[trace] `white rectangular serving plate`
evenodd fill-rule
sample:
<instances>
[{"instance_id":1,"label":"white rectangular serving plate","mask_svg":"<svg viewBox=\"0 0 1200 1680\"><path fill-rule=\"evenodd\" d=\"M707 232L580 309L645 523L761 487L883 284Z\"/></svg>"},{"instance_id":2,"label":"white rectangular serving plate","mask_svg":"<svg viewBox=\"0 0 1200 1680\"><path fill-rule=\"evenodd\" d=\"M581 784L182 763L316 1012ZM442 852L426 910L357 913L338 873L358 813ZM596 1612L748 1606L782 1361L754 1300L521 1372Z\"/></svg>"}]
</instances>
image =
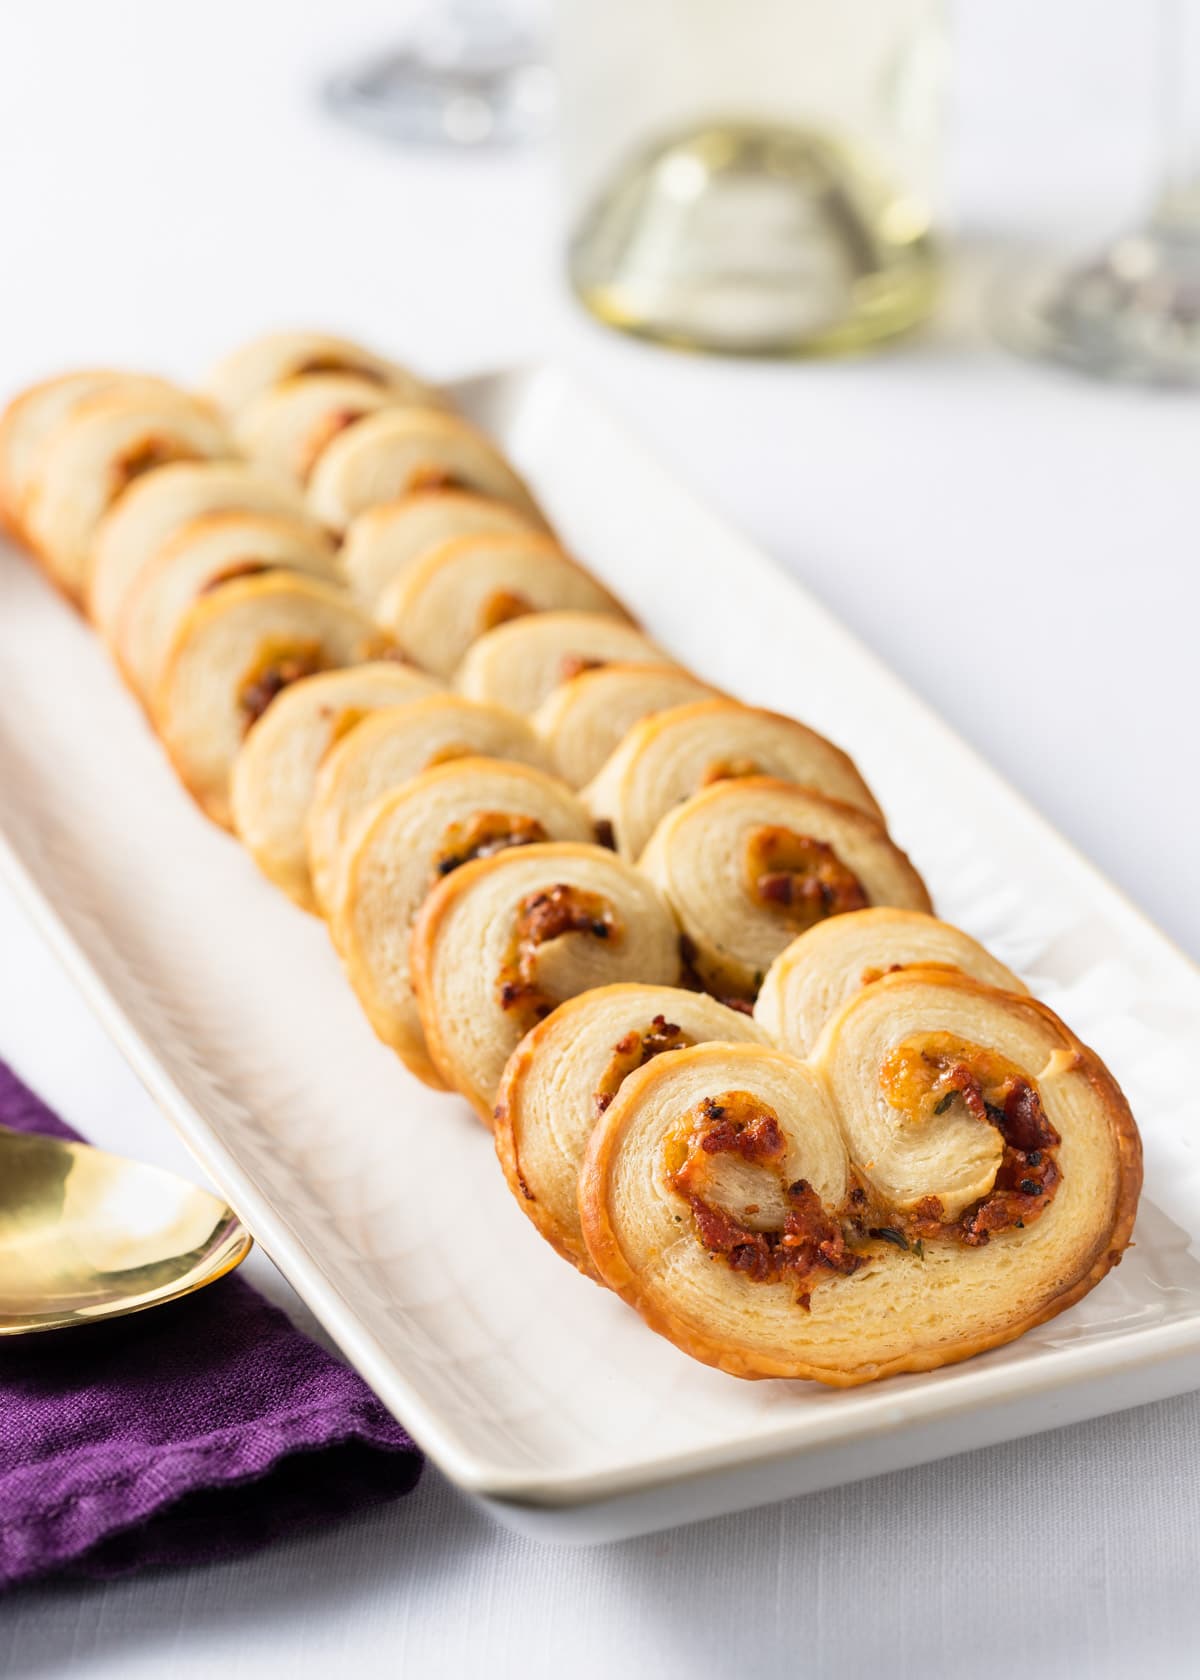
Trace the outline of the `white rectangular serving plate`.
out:
<instances>
[{"instance_id":1,"label":"white rectangular serving plate","mask_svg":"<svg viewBox=\"0 0 1200 1680\"><path fill-rule=\"evenodd\" d=\"M445 1473L512 1526L539 1537L586 1541L619 1538L891 1470L1200 1386L1200 1116L1187 1053L1200 1042L1200 973L786 574L710 516L560 373L543 367L464 382L457 395L525 470L565 538L681 661L741 697L804 718L853 752L946 916L982 939L1099 1050L1124 1086L1145 1134L1147 1178L1134 1247L1120 1268L1081 1304L1012 1345L955 1367L846 1392L781 1381L744 1383L692 1362L555 1256L512 1203L484 1131L458 1099L427 1091L374 1038L341 975L323 928L266 884L236 842L204 821L182 791L95 637L12 548L0 550L0 861L122 1049L197 1158L357 1368Z\"/></svg>"}]
</instances>

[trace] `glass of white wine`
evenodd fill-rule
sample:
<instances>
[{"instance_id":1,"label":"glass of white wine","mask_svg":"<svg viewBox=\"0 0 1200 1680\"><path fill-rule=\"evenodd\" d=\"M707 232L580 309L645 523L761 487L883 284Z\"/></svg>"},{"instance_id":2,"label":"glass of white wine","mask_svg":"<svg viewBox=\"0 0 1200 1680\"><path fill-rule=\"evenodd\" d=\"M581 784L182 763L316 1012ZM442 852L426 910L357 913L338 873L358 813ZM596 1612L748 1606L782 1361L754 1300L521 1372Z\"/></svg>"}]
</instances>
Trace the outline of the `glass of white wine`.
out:
<instances>
[{"instance_id":1,"label":"glass of white wine","mask_svg":"<svg viewBox=\"0 0 1200 1680\"><path fill-rule=\"evenodd\" d=\"M1156 0L1157 62L1156 106L1161 126L1162 173L1145 219L1084 261L1037 274L1000 301L1000 331L1016 348L1052 359L1095 377L1182 386L1200 383L1200 0Z\"/></svg>"},{"instance_id":2,"label":"glass of white wine","mask_svg":"<svg viewBox=\"0 0 1200 1680\"><path fill-rule=\"evenodd\" d=\"M717 352L778 355L850 352L910 330L928 314L936 297L939 263L934 224L942 134L942 91L945 56L941 0L651 0L620 8L607 0L559 0L556 49L571 283L586 307L607 323L658 341Z\"/></svg>"}]
</instances>

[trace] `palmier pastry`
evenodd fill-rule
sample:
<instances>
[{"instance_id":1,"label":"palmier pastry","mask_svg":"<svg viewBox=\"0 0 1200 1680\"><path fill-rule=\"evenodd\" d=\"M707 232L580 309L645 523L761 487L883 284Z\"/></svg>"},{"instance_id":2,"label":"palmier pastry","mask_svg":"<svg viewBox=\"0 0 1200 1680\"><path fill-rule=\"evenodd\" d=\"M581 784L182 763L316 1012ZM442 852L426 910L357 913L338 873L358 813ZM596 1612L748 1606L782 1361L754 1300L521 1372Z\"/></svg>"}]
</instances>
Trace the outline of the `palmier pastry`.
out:
<instances>
[{"instance_id":1,"label":"palmier pastry","mask_svg":"<svg viewBox=\"0 0 1200 1680\"><path fill-rule=\"evenodd\" d=\"M771 962L805 928L845 911L880 905L929 910L929 896L919 876L876 818L843 803L775 779L754 777L719 781L673 809L659 824L638 865L654 880L672 906L686 938L688 957L702 985L717 995L753 998Z\"/></svg>"},{"instance_id":2,"label":"palmier pastry","mask_svg":"<svg viewBox=\"0 0 1200 1680\"><path fill-rule=\"evenodd\" d=\"M933 1369L1011 1340L1078 1300L1116 1263L1129 1239L1141 1178L1140 1143L1126 1103L1105 1069L1045 1007L942 969L914 969L887 977L861 991L835 1020L816 1065L754 1046L707 1045L658 1058L629 1077L595 1129L579 1183L584 1236L597 1271L657 1330L693 1356L740 1377L803 1377L845 1387L899 1372Z\"/></svg>"},{"instance_id":3,"label":"palmier pastry","mask_svg":"<svg viewBox=\"0 0 1200 1680\"><path fill-rule=\"evenodd\" d=\"M388 638L356 608L345 593L319 580L277 572L235 580L194 602L182 619L151 703L151 715L178 774L206 813L223 826L231 826L229 787L231 767L245 733L276 696L292 682L324 670L360 663L386 652Z\"/></svg>"},{"instance_id":4,"label":"palmier pastry","mask_svg":"<svg viewBox=\"0 0 1200 1680\"><path fill-rule=\"evenodd\" d=\"M233 444L218 418L184 391L119 386L82 401L45 440L23 512L23 530L52 577L72 599L81 599L92 540L102 516L140 476L171 461L217 459L233 455Z\"/></svg>"},{"instance_id":5,"label":"palmier pastry","mask_svg":"<svg viewBox=\"0 0 1200 1680\"><path fill-rule=\"evenodd\" d=\"M470 698L499 701L523 713L534 713L554 687L584 669L612 662L661 664L670 662L657 646L625 620L593 613L563 611L541 613L504 624L486 634L471 646L456 673L456 686Z\"/></svg>"},{"instance_id":6,"label":"palmier pastry","mask_svg":"<svg viewBox=\"0 0 1200 1680\"><path fill-rule=\"evenodd\" d=\"M1125 1099L1102 1063L1043 1005L942 968L912 968L885 977L860 991L830 1025L815 1057L836 1105L871 1227L899 1233L910 1247L890 1249L902 1263L889 1283L889 1306L877 1300L871 1360L893 1369L924 1369L1005 1341L1072 1304L1117 1261L1128 1241L1141 1183L1141 1144ZM905 1350L896 1334L910 1301L925 1348Z\"/></svg>"},{"instance_id":7,"label":"palmier pastry","mask_svg":"<svg viewBox=\"0 0 1200 1680\"><path fill-rule=\"evenodd\" d=\"M392 707L360 722L336 745L320 770L307 824L309 865L317 904L326 911L337 899L337 878L368 809L381 796L434 764L467 756L512 759L546 771L545 751L524 719L502 707L478 704L456 695L437 694L413 703Z\"/></svg>"},{"instance_id":8,"label":"palmier pastry","mask_svg":"<svg viewBox=\"0 0 1200 1680\"><path fill-rule=\"evenodd\" d=\"M442 487L467 489L508 502L542 526L544 522L526 485L486 438L456 415L430 408L390 408L363 419L333 439L320 456L309 480L309 503L319 519L340 532L364 509L418 490Z\"/></svg>"},{"instance_id":9,"label":"palmier pastry","mask_svg":"<svg viewBox=\"0 0 1200 1680\"><path fill-rule=\"evenodd\" d=\"M333 745L368 713L437 692L435 680L399 663L388 661L358 665L305 678L286 688L248 732L234 762L231 784L233 827L263 872L304 909L316 910L308 863L306 824L321 764Z\"/></svg>"},{"instance_id":10,"label":"palmier pastry","mask_svg":"<svg viewBox=\"0 0 1200 1680\"><path fill-rule=\"evenodd\" d=\"M591 839L591 824L585 808L565 783L520 763L481 758L461 758L434 767L408 781L372 805L339 879L330 912L330 930L354 990L379 1038L396 1050L411 1071L428 1083L442 1085L428 1056L410 977L409 942L413 921L432 886L469 861L515 846L558 840L583 841Z\"/></svg>"},{"instance_id":11,"label":"palmier pastry","mask_svg":"<svg viewBox=\"0 0 1200 1680\"><path fill-rule=\"evenodd\" d=\"M549 843L511 849L464 865L433 889L417 920L410 948L412 975L424 1034L433 1064L446 1084L460 1091L490 1126L497 1087L504 1065L526 1031L568 998L603 984L636 979L651 984L672 984L678 975L677 929L669 911L647 878L607 850L592 845Z\"/></svg>"},{"instance_id":12,"label":"palmier pastry","mask_svg":"<svg viewBox=\"0 0 1200 1680\"><path fill-rule=\"evenodd\" d=\"M838 1305L838 1294L864 1265L842 1231L854 1187L849 1157L831 1099L819 1074L776 1048L754 1043L709 1042L655 1058L630 1073L591 1132L578 1180L578 1204L584 1241L595 1273L639 1312L653 1328L690 1354L735 1375L817 1376L809 1344Z\"/></svg>"},{"instance_id":13,"label":"palmier pastry","mask_svg":"<svg viewBox=\"0 0 1200 1680\"><path fill-rule=\"evenodd\" d=\"M637 859L658 823L671 808L704 787L720 780L765 775L804 786L881 818L880 810L850 759L830 742L793 719L743 706L733 699L709 698L660 712L633 726L586 790L585 797L596 819L610 824L620 854Z\"/></svg>"},{"instance_id":14,"label":"palmier pastry","mask_svg":"<svg viewBox=\"0 0 1200 1680\"><path fill-rule=\"evenodd\" d=\"M521 533L541 528L510 504L464 491L426 489L366 509L353 520L346 531L341 553L347 580L359 599L372 610L388 583L435 548L458 537L487 533Z\"/></svg>"},{"instance_id":15,"label":"palmier pastry","mask_svg":"<svg viewBox=\"0 0 1200 1680\"><path fill-rule=\"evenodd\" d=\"M18 394L8 405L0 419L0 518L17 536L22 533L24 507L36 476L42 451L51 435L82 403L117 388L134 387L165 392L174 390L167 381L144 375L133 375L110 369L89 369L62 375L37 383Z\"/></svg>"},{"instance_id":16,"label":"palmier pastry","mask_svg":"<svg viewBox=\"0 0 1200 1680\"><path fill-rule=\"evenodd\" d=\"M326 374L351 375L398 394L405 402L426 402L436 399L430 387L406 368L375 353L350 340L317 332L289 330L262 335L230 352L211 370L205 387L220 407L231 416L240 414L257 396L277 385L302 376Z\"/></svg>"},{"instance_id":17,"label":"palmier pastry","mask_svg":"<svg viewBox=\"0 0 1200 1680\"><path fill-rule=\"evenodd\" d=\"M309 519L299 490L250 464L231 462L182 463L163 467L134 484L102 521L96 532L87 580L87 606L91 618L111 644L127 592L145 565L152 561L180 528L194 519L211 512L240 511L284 515L308 522L316 534L321 528Z\"/></svg>"},{"instance_id":18,"label":"palmier pastry","mask_svg":"<svg viewBox=\"0 0 1200 1680\"><path fill-rule=\"evenodd\" d=\"M390 631L409 658L437 674L450 678L472 642L504 622L552 609L619 615L623 612L615 598L563 552L552 538L538 533L485 534L462 536L431 552L403 571L382 593L374 617Z\"/></svg>"},{"instance_id":19,"label":"palmier pastry","mask_svg":"<svg viewBox=\"0 0 1200 1680\"><path fill-rule=\"evenodd\" d=\"M998 989L1025 994L1025 985L980 944L958 928L919 911L875 907L843 914L814 925L790 944L770 965L755 1004L755 1018L773 1042L800 1057L809 1055L824 1026L859 989L893 970L914 965L952 967Z\"/></svg>"},{"instance_id":20,"label":"palmier pastry","mask_svg":"<svg viewBox=\"0 0 1200 1680\"><path fill-rule=\"evenodd\" d=\"M587 1144L598 1118L607 1110L627 1076L653 1058L703 1042L762 1042L753 1020L706 995L670 987L627 983L595 988L565 1002L523 1039L507 1063L498 1091L495 1112L496 1149L509 1184L523 1211L558 1252L590 1276L595 1274L583 1240L578 1211L578 1175Z\"/></svg>"},{"instance_id":21,"label":"palmier pastry","mask_svg":"<svg viewBox=\"0 0 1200 1680\"><path fill-rule=\"evenodd\" d=\"M578 787L591 781L634 724L656 713L713 695L715 691L678 667L610 664L582 671L551 691L533 716L534 727L549 746L557 772Z\"/></svg>"},{"instance_id":22,"label":"palmier pastry","mask_svg":"<svg viewBox=\"0 0 1200 1680\"><path fill-rule=\"evenodd\" d=\"M124 598L114 631L114 649L122 669L134 690L144 698L153 691L180 620L196 597L236 577L276 570L295 571L337 582L340 578L337 552L328 536L310 521L292 516L243 511L200 515L177 530L157 556L139 570Z\"/></svg>"},{"instance_id":23,"label":"palmier pastry","mask_svg":"<svg viewBox=\"0 0 1200 1680\"><path fill-rule=\"evenodd\" d=\"M322 373L298 377L268 388L241 410L233 422L233 435L241 452L264 466L299 483L306 483L322 451L339 433L367 415L402 402L399 394L386 385L353 373Z\"/></svg>"}]
</instances>

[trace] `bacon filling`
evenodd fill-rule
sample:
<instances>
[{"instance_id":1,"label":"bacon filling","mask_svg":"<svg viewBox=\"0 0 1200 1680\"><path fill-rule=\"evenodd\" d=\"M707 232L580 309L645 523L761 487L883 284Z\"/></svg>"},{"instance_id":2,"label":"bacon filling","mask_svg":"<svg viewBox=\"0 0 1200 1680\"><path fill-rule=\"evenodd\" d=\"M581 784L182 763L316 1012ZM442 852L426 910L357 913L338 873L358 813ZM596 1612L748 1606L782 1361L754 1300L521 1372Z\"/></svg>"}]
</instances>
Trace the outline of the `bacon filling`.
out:
<instances>
[{"instance_id":1,"label":"bacon filling","mask_svg":"<svg viewBox=\"0 0 1200 1680\"><path fill-rule=\"evenodd\" d=\"M315 356L297 366L293 371L292 378L313 375L336 374L353 375L367 382L382 386L388 383L387 374L373 366L360 365L349 359L330 354Z\"/></svg>"},{"instance_id":2,"label":"bacon filling","mask_svg":"<svg viewBox=\"0 0 1200 1680\"><path fill-rule=\"evenodd\" d=\"M246 577L262 574L275 568L275 562L247 559L242 561L230 563L203 583L197 593L198 597L210 594L225 584Z\"/></svg>"},{"instance_id":3,"label":"bacon filling","mask_svg":"<svg viewBox=\"0 0 1200 1680\"><path fill-rule=\"evenodd\" d=\"M668 1184L690 1207L695 1235L712 1257L755 1282L788 1281L794 1285L799 1306L810 1309L812 1288L828 1275L850 1276L862 1263L862 1257L848 1249L839 1219L829 1212L807 1180L786 1181L786 1143L776 1112L749 1092L733 1091L702 1101L689 1112L669 1154L679 1158L668 1173ZM747 1205L740 1218L709 1200L713 1158L730 1154L775 1176L786 1209L780 1229L756 1230L744 1222L759 1210Z\"/></svg>"},{"instance_id":4,"label":"bacon filling","mask_svg":"<svg viewBox=\"0 0 1200 1680\"><path fill-rule=\"evenodd\" d=\"M731 779L742 779L760 774L760 768L751 758L735 756L727 759L715 760L706 767L701 778L700 787L706 787L720 781Z\"/></svg>"},{"instance_id":5,"label":"bacon filling","mask_svg":"<svg viewBox=\"0 0 1200 1680\"><path fill-rule=\"evenodd\" d=\"M551 1013L555 1003L541 991L537 976L539 948L570 934L614 943L621 938L621 925L612 907L601 895L561 883L529 894L518 904L509 951L499 973L498 988L501 1008L516 1013L530 1026Z\"/></svg>"},{"instance_id":6,"label":"bacon filling","mask_svg":"<svg viewBox=\"0 0 1200 1680\"><path fill-rule=\"evenodd\" d=\"M614 1046L612 1056L595 1090L594 1104L597 1115L604 1114L627 1076L657 1055L690 1046L694 1042L678 1025L667 1021L662 1014L657 1014L643 1031L634 1029L622 1036Z\"/></svg>"},{"instance_id":7,"label":"bacon filling","mask_svg":"<svg viewBox=\"0 0 1200 1680\"><path fill-rule=\"evenodd\" d=\"M489 596L482 606L479 624L481 634L497 627L502 624L530 614L535 610L527 598L516 592L500 589Z\"/></svg>"},{"instance_id":8,"label":"bacon filling","mask_svg":"<svg viewBox=\"0 0 1200 1680\"><path fill-rule=\"evenodd\" d=\"M238 703L247 729L262 716L270 704L285 688L302 679L320 672L327 667L320 642L312 640L288 643L269 641L262 651L259 659L244 679L238 694Z\"/></svg>"},{"instance_id":9,"label":"bacon filling","mask_svg":"<svg viewBox=\"0 0 1200 1680\"><path fill-rule=\"evenodd\" d=\"M415 468L409 476L406 488L409 493L427 493L448 490L463 490L470 491L476 488L466 479L457 475L448 467L433 462L429 462Z\"/></svg>"},{"instance_id":10,"label":"bacon filling","mask_svg":"<svg viewBox=\"0 0 1200 1680\"><path fill-rule=\"evenodd\" d=\"M178 441L160 438L148 438L112 462L110 476L108 500L110 504L135 480L164 465L198 459L196 452Z\"/></svg>"},{"instance_id":11,"label":"bacon filling","mask_svg":"<svg viewBox=\"0 0 1200 1680\"><path fill-rule=\"evenodd\" d=\"M767 825L756 829L748 839L745 869L751 900L778 915L799 932L835 915L868 907L869 900L857 876L842 863L829 843L782 827Z\"/></svg>"},{"instance_id":12,"label":"bacon filling","mask_svg":"<svg viewBox=\"0 0 1200 1680\"><path fill-rule=\"evenodd\" d=\"M588 671L602 668L609 662L600 658L590 657L580 654L567 654L562 657L559 668L559 680L564 683Z\"/></svg>"},{"instance_id":13,"label":"bacon filling","mask_svg":"<svg viewBox=\"0 0 1200 1680\"><path fill-rule=\"evenodd\" d=\"M334 439L371 411L360 407L345 407L327 412L315 426L305 440L297 466L298 476L303 484L308 482L322 453Z\"/></svg>"},{"instance_id":14,"label":"bacon filling","mask_svg":"<svg viewBox=\"0 0 1200 1680\"><path fill-rule=\"evenodd\" d=\"M434 879L446 876L467 862L486 857L512 847L545 841L548 837L544 828L536 819L521 814L496 811L479 811L460 821L451 823L443 835L433 865Z\"/></svg>"},{"instance_id":15,"label":"bacon filling","mask_svg":"<svg viewBox=\"0 0 1200 1680\"><path fill-rule=\"evenodd\" d=\"M1062 1140L1046 1115L1037 1086L1016 1064L995 1052L942 1031L912 1037L889 1052L880 1069L880 1087L889 1105L917 1124L944 1113L960 1101L974 1118L997 1129L1004 1145L992 1190L951 1222L945 1222L939 1198L930 1195L919 1202L907 1221L917 1239L950 1236L968 1246L983 1246L994 1232L1026 1226L1041 1216L1052 1201L1062 1177L1057 1155Z\"/></svg>"}]
</instances>

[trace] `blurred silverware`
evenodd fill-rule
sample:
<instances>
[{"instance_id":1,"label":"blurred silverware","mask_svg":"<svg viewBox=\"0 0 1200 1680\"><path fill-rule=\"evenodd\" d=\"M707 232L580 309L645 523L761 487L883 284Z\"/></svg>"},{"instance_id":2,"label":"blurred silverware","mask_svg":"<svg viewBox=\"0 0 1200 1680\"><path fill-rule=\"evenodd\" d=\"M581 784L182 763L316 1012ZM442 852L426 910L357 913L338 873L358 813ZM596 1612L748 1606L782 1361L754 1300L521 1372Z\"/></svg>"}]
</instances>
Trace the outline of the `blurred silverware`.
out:
<instances>
[{"instance_id":1,"label":"blurred silverware","mask_svg":"<svg viewBox=\"0 0 1200 1680\"><path fill-rule=\"evenodd\" d=\"M332 76L324 87L327 105L340 118L392 142L467 148L508 146L540 137L551 124L554 82L536 34L504 4L493 0L448 0L442 6L428 0L404 45Z\"/></svg>"},{"instance_id":2,"label":"blurred silverware","mask_svg":"<svg viewBox=\"0 0 1200 1680\"><path fill-rule=\"evenodd\" d=\"M1092 376L1180 386L1200 384L1200 0L1158 0L1157 30L1158 72L1155 106L1161 125L1162 175L1147 218L1091 257L1032 275L999 301L998 322L1001 335L1016 349L1055 360Z\"/></svg>"}]
</instances>

